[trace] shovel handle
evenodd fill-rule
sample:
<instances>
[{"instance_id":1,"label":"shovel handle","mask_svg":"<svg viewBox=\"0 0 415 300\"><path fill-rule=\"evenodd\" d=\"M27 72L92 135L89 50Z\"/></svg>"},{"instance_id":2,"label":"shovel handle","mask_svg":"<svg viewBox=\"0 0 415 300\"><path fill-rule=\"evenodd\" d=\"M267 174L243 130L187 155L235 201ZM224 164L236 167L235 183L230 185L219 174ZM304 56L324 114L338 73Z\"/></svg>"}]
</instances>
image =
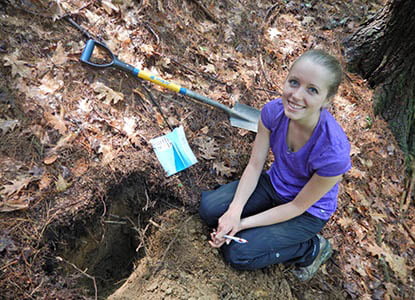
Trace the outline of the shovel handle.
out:
<instances>
[{"instance_id":1,"label":"shovel handle","mask_svg":"<svg viewBox=\"0 0 415 300\"><path fill-rule=\"evenodd\" d=\"M89 40L88 40L82 53L80 58L81 62L97 68L105 68L110 67L114 65L115 55L103 44L95 40L91 39ZM109 56L110 56L111 60L110 62L101 64L95 63L90 60L92 56L92 55L96 45L97 46L106 51Z\"/></svg>"},{"instance_id":2,"label":"shovel handle","mask_svg":"<svg viewBox=\"0 0 415 300\"><path fill-rule=\"evenodd\" d=\"M142 79L146 80L175 92L185 95L202 102L220 109L232 116L241 118L246 120L250 120L245 116L216 101L180 86L180 85L164 80L145 70L141 70L118 59L116 55L113 54L109 48L102 43L92 39L87 41L87 42L79 60L84 63L97 68L115 67ZM106 51L112 61L102 64L95 63L91 61L92 54L96 46Z\"/></svg>"}]
</instances>

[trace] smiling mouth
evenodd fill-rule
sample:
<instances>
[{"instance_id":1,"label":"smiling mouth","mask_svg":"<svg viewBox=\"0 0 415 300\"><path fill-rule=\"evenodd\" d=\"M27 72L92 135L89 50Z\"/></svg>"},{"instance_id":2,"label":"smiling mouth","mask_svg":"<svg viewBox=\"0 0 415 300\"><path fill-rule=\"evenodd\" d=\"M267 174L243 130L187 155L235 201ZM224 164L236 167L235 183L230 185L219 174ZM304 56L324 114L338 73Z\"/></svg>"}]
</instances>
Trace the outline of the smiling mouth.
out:
<instances>
[{"instance_id":1,"label":"smiling mouth","mask_svg":"<svg viewBox=\"0 0 415 300\"><path fill-rule=\"evenodd\" d=\"M290 108L294 110L298 110L306 108L304 107L306 106L299 105L295 103L288 100L289 101L287 101Z\"/></svg>"}]
</instances>

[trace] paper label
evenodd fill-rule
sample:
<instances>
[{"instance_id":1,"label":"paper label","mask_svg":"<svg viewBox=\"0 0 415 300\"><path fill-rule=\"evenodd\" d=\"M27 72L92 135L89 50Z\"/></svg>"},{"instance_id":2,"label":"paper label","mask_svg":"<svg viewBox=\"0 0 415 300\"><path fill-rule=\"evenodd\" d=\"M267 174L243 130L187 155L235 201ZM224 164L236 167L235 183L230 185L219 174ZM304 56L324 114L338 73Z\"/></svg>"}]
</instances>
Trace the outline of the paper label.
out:
<instances>
[{"instance_id":1,"label":"paper label","mask_svg":"<svg viewBox=\"0 0 415 300\"><path fill-rule=\"evenodd\" d=\"M180 126L169 133L163 136L152 139L150 142L152 145L157 157L168 176L170 176L189 167L197 162L197 160L188 143L184 131L183 126Z\"/></svg>"}]
</instances>

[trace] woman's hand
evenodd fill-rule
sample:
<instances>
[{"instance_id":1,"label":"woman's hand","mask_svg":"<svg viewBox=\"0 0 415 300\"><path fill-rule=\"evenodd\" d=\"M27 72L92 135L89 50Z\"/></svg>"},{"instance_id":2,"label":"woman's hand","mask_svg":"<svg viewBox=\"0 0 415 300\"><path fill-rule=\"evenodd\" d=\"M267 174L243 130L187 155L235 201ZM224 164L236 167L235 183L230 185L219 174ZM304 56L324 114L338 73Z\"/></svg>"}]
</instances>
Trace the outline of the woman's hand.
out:
<instances>
[{"instance_id":1,"label":"woman's hand","mask_svg":"<svg viewBox=\"0 0 415 300\"><path fill-rule=\"evenodd\" d=\"M241 223L240 214L229 210L219 218L217 230L211 233L211 241L208 241L212 247L218 248L222 246L226 241L226 240L223 236L226 234L230 235L234 235L241 230Z\"/></svg>"}]
</instances>

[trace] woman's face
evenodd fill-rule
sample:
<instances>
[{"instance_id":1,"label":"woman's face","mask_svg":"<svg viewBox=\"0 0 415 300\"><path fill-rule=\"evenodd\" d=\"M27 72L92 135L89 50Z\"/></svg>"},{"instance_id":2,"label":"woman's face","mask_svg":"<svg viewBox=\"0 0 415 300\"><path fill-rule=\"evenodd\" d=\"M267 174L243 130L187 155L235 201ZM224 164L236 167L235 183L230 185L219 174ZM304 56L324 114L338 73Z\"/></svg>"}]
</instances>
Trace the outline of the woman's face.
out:
<instances>
[{"instance_id":1,"label":"woman's face","mask_svg":"<svg viewBox=\"0 0 415 300\"><path fill-rule=\"evenodd\" d=\"M332 76L331 72L324 67L314 62L309 59L305 58L294 64L284 84L282 98L285 114L287 117L304 125L314 126L318 121L320 115L320 111L323 106L328 103L328 91L331 83L330 78Z\"/></svg>"}]
</instances>

